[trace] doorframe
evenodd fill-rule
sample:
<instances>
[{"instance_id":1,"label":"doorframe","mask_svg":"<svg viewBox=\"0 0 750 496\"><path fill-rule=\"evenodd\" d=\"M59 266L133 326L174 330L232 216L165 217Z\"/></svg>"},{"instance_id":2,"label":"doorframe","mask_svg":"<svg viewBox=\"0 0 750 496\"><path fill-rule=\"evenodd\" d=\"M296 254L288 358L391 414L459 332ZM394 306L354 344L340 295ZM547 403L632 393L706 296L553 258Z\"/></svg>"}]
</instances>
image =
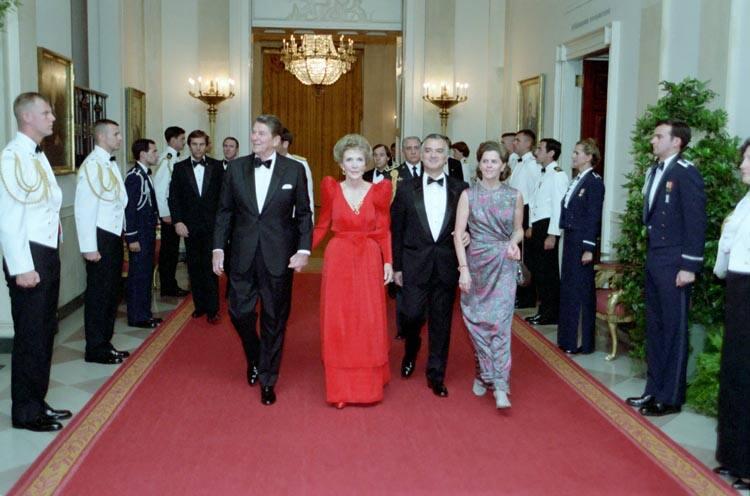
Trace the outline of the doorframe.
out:
<instances>
[{"instance_id":1,"label":"doorframe","mask_svg":"<svg viewBox=\"0 0 750 496\"><path fill-rule=\"evenodd\" d=\"M610 192L604 199L601 235L601 246L602 260L612 257L612 244L619 232L621 212L614 211L614 193L617 188L616 174L618 170L616 157L622 152L618 149L616 137L621 135L625 130L621 128L616 117L619 106L620 89L624 83L621 70L622 64L621 26L619 21L614 21L606 25L563 43L556 48L553 120L553 136L558 136L564 150L572 150L575 144L580 138L580 118L582 107L582 89L576 86L575 81L576 75L582 74L583 59L588 55L608 49L609 56L607 101L606 136L607 147L604 158L609 165L603 178L606 190Z\"/></svg>"}]
</instances>

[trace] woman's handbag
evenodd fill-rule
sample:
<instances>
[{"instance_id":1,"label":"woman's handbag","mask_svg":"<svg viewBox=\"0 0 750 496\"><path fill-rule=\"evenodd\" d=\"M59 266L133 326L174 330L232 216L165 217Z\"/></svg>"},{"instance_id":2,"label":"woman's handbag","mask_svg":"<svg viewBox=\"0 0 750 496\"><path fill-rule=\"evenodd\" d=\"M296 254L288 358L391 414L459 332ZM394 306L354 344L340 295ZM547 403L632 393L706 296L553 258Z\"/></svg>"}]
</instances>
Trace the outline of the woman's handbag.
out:
<instances>
[{"instance_id":1,"label":"woman's handbag","mask_svg":"<svg viewBox=\"0 0 750 496\"><path fill-rule=\"evenodd\" d=\"M526 287L530 285L532 276L531 273L523 261L524 243L522 240L521 247L521 258L522 259L518 260L516 276L516 282L518 286L522 287Z\"/></svg>"}]
</instances>

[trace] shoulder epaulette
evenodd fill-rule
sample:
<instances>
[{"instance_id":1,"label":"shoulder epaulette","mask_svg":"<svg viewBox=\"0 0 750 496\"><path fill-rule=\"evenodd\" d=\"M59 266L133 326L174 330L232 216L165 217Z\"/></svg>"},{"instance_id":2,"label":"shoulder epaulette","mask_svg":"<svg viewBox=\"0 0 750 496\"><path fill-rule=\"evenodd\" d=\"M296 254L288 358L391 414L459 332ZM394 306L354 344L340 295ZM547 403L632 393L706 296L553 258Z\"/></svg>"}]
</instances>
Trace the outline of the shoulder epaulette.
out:
<instances>
[{"instance_id":1,"label":"shoulder epaulette","mask_svg":"<svg viewBox=\"0 0 750 496\"><path fill-rule=\"evenodd\" d=\"M290 154L290 156L300 161L304 161L307 162L307 160L305 157L294 154Z\"/></svg>"},{"instance_id":2,"label":"shoulder epaulette","mask_svg":"<svg viewBox=\"0 0 750 496\"><path fill-rule=\"evenodd\" d=\"M594 172L591 173L595 176L594 177L601 179L601 177L598 173Z\"/></svg>"},{"instance_id":3,"label":"shoulder epaulette","mask_svg":"<svg viewBox=\"0 0 750 496\"><path fill-rule=\"evenodd\" d=\"M694 166L694 164L690 161L683 158L679 158L681 159L678 159L677 163L683 167L687 168L688 167Z\"/></svg>"}]
</instances>

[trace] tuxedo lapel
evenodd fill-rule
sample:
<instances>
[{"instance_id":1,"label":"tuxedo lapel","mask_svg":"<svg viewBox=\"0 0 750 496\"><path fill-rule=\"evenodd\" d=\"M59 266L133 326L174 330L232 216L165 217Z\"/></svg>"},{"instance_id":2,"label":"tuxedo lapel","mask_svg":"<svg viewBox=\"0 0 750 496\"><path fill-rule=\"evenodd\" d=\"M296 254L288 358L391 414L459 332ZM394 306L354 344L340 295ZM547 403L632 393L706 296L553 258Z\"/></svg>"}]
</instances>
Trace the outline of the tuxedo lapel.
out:
<instances>
[{"instance_id":1,"label":"tuxedo lapel","mask_svg":"<svg viewBox=\"0 0 750 496\"><path fill-rule=\"evenodd\" d=\"M439 238L441 238L446 230L452 231L453 227L450 223L450 221L454 216L455 205L457 204L456 195L460 193L453 186L446 176L446 188L447 192L446 207L443 222L441 229Z\"/></svg>"},{"instance_id":2,"label":"tuxedo lapel","mask_svg":"<svg viewBox=\"0 0 750 496\"><path fill-rule=\"evenodd\" d=\"M188 179L193 191L197 197L200 197L200 193L198 189L194 168L192 165L192 161L188 160L188 166L186 169Z\"/></svg>"},{"instance_id":3,"label":"tuxedo lapel","mask_svg":"<svg viewBox=\"0 0 750 496\"><path fill-rule=\"evenodd\" d=\"M255 168L253 162L254 155L250 155L243 164L242 163L240 168L242 172L248 200L249 207L257 216L259 213L255 184Z\"/></svg>"},{"instance_id":4,"label":"tuxedo lapel","mask_svg":"<svg viewBox=\"0 0 750 496\"><path fill-rule=\"evenodd\" d=\"M283 163L283 160L278 154L274 166L268 189L265 199L263 207L260 212L262 212L270 202L273 195L278 188L282 177L286 169L286 164Z\"/></svg>"},{"instance_id":5,"label":"tuxedo lapel","mask_svg":"<svg viewBox=\"0 0 750 496\"><path fill-rule=\"evenodd\" d=\"M414 180L414 189L413 193L414 197L414 203L418 218L425 232L430 240L433 240L432 233L430 229L424 199L424 194L422 181L418 180Z\"/></svg>"},{"instance_id":6,"label":"tuxedo lapel","mask_svg":"<svg viewBox=\"0 0 750 496\"><path fill-rule=\"evenodd\" d=\"M204 170L204 174L201 191L201 197L204 197L208 190L212 175L213 171L213 165L207 161Z\"/></svg>"}]
</instances>

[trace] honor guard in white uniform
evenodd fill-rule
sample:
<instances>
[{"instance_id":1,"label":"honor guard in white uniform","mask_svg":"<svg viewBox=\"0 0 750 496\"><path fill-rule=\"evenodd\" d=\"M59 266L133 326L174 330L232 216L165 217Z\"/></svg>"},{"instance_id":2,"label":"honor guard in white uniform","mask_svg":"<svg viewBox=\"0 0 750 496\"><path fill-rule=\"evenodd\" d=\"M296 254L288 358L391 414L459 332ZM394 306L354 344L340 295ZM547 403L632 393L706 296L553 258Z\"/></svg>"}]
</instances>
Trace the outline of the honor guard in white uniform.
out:
<instances>
[{"instance_id":1,"label":"honor guard in white uniform","mask_svg":"<svg viewBox=\"0 0 750 496\"><path fill-rule=\"evenodd\" d=\"M527 243L530 237L529 208L529 202L540 179L541 169L532 152L536 144L536 134L527 128L517 133L514 142L514 149L519 158L516 167L512 171L508 184L521 192L524 203L523 227L525 231L525 239ZM535 283L533 279L527 287L518 287L517 294L518 307L525 308L536 306L536 292ZM530 263L530 250L523 248L523 261L528 267Z\"/></svg>"},{"instance_id":2,"label":"honor guard in white uniform","mask_svg":"<svg viewBox=\"0 0 750 496\"><path fill-rule=\"evenodd\" d=\"M559 225L561 205L568 187L568 177L556 163L561 151L561 144L556 139L541 139L534 154L541 167L541 176L529 201L529 221L532 231L527 247L531 256L529 268L535 281L539 306L537 314L525 319L536 325L549 325L558 323L560 282L558 250L561 231Z\"/></svg>"},{"instance_id":3,"label":"honor guard in white uniform","mask_svg":"<svg viewBox=\"0 0 750 496\"><path fill-rule=\"evenodd\" d=\"M78 173L75 203L75 217L80 251L86 260L87 282L84 304L84 321L86 341L85 361L109 364L121 363L130 353L124 351L116 351L111 343L120 291L123 254L122 234L125 224L125 208L128 198L119 168L112 154L120 148L122 140L118 123L103 118L94 125L95 147L83 162Z\"/></svg>"},{"instance_id":4,"label":"honor guard in white uniform","mask_svg":"<svg viewBox=\"0 0 750 496\"><path fill-rule=\"evenodd\" d=\"M62 194L47 158L39 146L43 138L52 134L55 119L48 101L37 93L23 93L14 100L14 111L19 131L2 152L0 168L0 244L3 254L3 268L10 296L14 332L11 365L11 414L13 427L37 431L55 431L62 428L59 420L71 418L71 411L52 409L45 401L49 383L54 334L57 326L57 308L60 278L59 240L60 236L60 223L59 216Z\"/></svg>"},{"instance_id":5,"label":"honor guard in white uniform","mask_svg":"<svg viewBox=\"0 0 750 496\"><path fill-rule=\"evenodd\" d=\"M161 223L161 233L159 253L159 270L160 290L161 296L172 296L181 297L187 295L188 291L180 288L177 283L175 275L178 261L180 239L175 232L171 217L168 199L171 178L175 164L185 158L179 155L185 144L185 130L176 126L170 126L165 131L164 135L168 146L159 159L158 165L154 178L154 184Z\"/></svg>"},{"instance_id":6,"label":"honor guard in white uniform","mask_svg":"<svg viewBox=\"0 0 750 496\"><path fill-rule=\"evenodd\" d=\"M305 170L307 181L307 186L310 205L310 209L312 213L312 219L314 223L315 202L314 201L314 183L310 167L305 157L292 154L289 151L289 147L293 142L294 136L292 132L286 128L282 128L281 141L277 149L277 153L292 159L302 164Z\"/></svg>"}]
</instances>

